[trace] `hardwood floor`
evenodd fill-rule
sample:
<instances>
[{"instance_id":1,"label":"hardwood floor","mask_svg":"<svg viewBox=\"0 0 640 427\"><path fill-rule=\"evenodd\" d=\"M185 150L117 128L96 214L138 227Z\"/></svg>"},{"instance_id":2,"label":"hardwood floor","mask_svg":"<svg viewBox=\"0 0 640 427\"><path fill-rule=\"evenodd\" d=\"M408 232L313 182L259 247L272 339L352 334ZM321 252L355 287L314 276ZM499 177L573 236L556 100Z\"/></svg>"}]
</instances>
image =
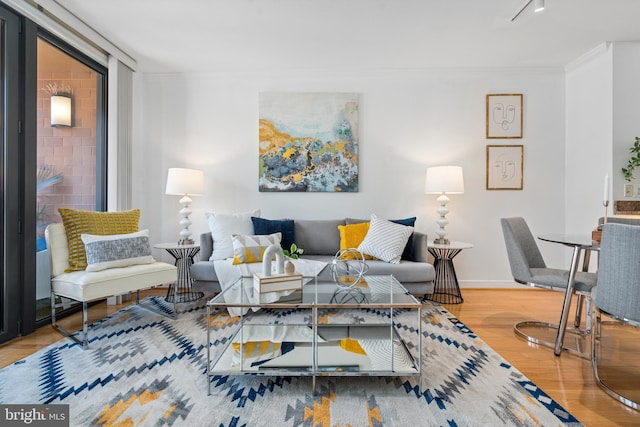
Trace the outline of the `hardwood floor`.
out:
<instances>
[{"instance_id":1,"label":"hardwood floor","mask_svg":"<svg viewBox=\"0 0 640 427\"><path fill-rule=\"evenodd\" d=\"M556 323L561 309L563 293L525 288L521 289L463 289L464 304L444 306L460 319L495 350L587 426L631 426L640 425L640 413L617 402L598 387L594 379L590 361L567 353L556 358L551 349L535 346L516 336L513 331L513 325L520 320L538 320ZM28 336L19 338L0 346L0 369L60 339L60 335L49 326L44 326ZM615 343L627 356L636 368L624 377L628 386L636 392L640 387L640 373L638 356L640 348L640 337L632 341L636 348L629 348L628 340ZM90 322L99 319L121 308L123 306L108 306L104 302L90 308ZM80 314L75 314L59 322L70 330L80 329ZM165 290L161 288L145 292L147 294L164 294Z\"/></svg>"},{"instance_id":2,"label":"hardwood floor","mask_svg":"<svg viewBox=\"0 0 640 427\"><path fill-rule=\"evenodd\" d=\"M486 289L463 289L464 303L457 305L445 305L447 309L456 316L508 361L587 426L640 426L640 413L616 401L601 390L595 381L590 361L565 352L559 357L555 356L552 349L528 343L513 332L513 324L523 320L538 320L557 324L562 306L563 293L538 289L523 288L510 290ZM640 338L635 330L624 331L634 333L634 338L639 338L636 342L633 365L636 369L627 371L636 374L625 379L627 385L636 391L640 389L640 362L637 355L640 350Z\"/></svg>"}]
</instances>

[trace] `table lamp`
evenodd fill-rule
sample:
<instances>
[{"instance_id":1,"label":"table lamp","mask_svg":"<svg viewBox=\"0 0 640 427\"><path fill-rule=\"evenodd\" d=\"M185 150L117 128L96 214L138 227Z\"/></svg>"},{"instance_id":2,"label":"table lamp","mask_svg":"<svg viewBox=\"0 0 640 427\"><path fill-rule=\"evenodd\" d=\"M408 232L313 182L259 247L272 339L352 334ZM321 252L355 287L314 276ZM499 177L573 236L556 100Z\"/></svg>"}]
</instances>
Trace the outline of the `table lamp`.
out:
<instances>
[{"instance_id":1,"label":"table lamp","mask_svg":"<svg viewBox=\"0 0 640 427\"><path fill-rule=\"evenodd\" d=\"M426 173L425 194L441 194L436 200L441 204L438 209L439 219L435 222L439 225L436 231L438 238L434 239L434 244L450 244L449 240L445 238L446 234L445 225L449 224L446 215L449 211L446 206L449 199L446 194L459 194L464 193L463 172L461 167L457 166L438 166L429 168Z\"/></svg>"},{"instance_id":2,"label":"table lamp","mask_svg":"<svg viewBox=\"0 0 640 427\"><path fill-rule=\"evenodd\" d=\"M194 240L190 238L191 234L189 227L192 223L189 217L192 212L188 207L192 201L189 196L199 196L203 194L204 182L204 178L203 171L199 170L180 168L169 168L165 194L170 195L183 195L179 202L183 206L179 212L183 218L178 222L183 228L180 233L180 238L177 244L185 245L194 244Z\"/></svg>"}]
</instances>

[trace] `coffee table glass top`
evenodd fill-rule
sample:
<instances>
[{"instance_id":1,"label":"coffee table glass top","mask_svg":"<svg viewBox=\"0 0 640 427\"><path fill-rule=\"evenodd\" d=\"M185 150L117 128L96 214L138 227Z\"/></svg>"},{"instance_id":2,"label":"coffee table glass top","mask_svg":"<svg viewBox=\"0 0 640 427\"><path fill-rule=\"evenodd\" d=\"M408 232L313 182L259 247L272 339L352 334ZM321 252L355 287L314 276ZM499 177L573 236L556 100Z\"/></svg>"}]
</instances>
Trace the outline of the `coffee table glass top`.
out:
<instances>
[{"instance_id":1,"label":"coffee table glass top","mask_svg":"<svg viewBox=\"0 0 640 427\"><path fill-rule=\"evenodd\" d=\"M275 295L271 293L261 294L254 290L253 277L241 277L235 282L210 300L207 304L213 307L242 307L265 306L280 307L295 306L300 307L323 306L330 307L339 306L345 308L352 307L368 306L418 308L420 304L392 275L372 275L363 277L355 286L340 286L333 282L319 282L316 277L304 277L302 291L286 292Z\"/></svg>"}]
</instances>

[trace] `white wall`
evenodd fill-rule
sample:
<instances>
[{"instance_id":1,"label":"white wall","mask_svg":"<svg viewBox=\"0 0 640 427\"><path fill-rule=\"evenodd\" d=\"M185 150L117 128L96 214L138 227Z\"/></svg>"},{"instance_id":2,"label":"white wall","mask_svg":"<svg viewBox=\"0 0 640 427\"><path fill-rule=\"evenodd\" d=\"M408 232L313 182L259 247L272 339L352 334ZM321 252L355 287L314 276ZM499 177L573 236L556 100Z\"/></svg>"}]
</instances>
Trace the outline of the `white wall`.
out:
<instances>
[{"instance_id":1,"label":"white wall","mask_svg":"<svg viewBox=\"0 0 640 427\"><path fill-rule=\"evenodd\" d=\"M640 136L640 102L640 42L616 42L603 44L568 67L566 75L567 130L566 149L566 229L568 233L579 233L594 226L593 219L605 215L602 201L604 197L604 177L607 173L611 178L611 200L608 215L614 214L613 200L638 200L637 190L640 185L640 171L636 172L633 182L636 196L628 198L624 196L624 178L621 170L627 163L635 136Z\"/></svg>"},{"instance_id":2,"label":"white wall","mask_svg":"<svg viewBox=\"0 0 640 427\"><path fill-rule=\"evenodd\" d=\"M613 107L612 111L613 125L613 176L615 176L613 194L620 200L640 200L640 170L636 169L634 173L634 179L630 182L634 187L633 197L624 197L624 187L627 183L624 179L621 168L626 166L631 155L629 151L634 142L636 136L640 136L640 42L617 42L612 44L613 78Z\"/></svg>"},{"instance_id":3,"label":"white wall","mask_svg":"<svg viewBox=\"0 0 640 427\"><path fill-rule=\"evenodd\" d=\"M615 187L616 177L612 171L612 77L611 58L612 52L610 44L603 44L568 68L566 75L566 124L567 128L566 145L566 199L566 232L571 233L583 233L596 227L598 218L604 215L604 176L609 173ZM612 201L607 212L613 213Z\"/></svg>"},{"instance_id":4,"label":"white wall","mask_svg":"<svg viewBox=\"0 0 640 427\"><path fill-rule=\"evenodd\" d=\"M499 222L503 216L525 216L535 233L564 232L565 166L565 83L564 70L506 69L463 69L347 71L303 69L269 73L139 74L135 79L133 204L143 210L141 226L150 228L153 241L175 241L179 230L178 197L164 195L167 169L171 167L202 168L205 172L206 196L193 199L193 235L207 230L203 212L208 210L227 213L261 208L265 218L309 218L366 217L373 212L389 219L417 215L416 229L434 235L437 204L435 196L423 194L425 170L431 165L458 164L465 169L465 194L451 196L448 231L450 239L471 242L476 246L456 257L456 269L463 286L498 286L512 283ZM360 191L356 193L258 193L258 94L263 91L360 92ZM486 144L524 144L524 191L489 191L485 190ZM524 97L524 139L487 139L485 135L485 95L492 93L522 93ZM549 264L562 266L565 251L559 247L548 245L541 248Z\"/></svg>"}]
</instances>

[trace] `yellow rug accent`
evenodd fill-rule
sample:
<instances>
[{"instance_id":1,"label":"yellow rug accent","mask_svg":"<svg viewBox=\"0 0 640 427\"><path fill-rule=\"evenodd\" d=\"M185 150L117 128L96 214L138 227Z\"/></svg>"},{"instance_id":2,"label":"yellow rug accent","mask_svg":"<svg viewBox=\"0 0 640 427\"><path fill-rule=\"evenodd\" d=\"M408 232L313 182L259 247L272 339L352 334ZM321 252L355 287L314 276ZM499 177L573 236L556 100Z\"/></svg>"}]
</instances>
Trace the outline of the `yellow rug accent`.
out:
<instances>
[{"instance_id":1,"label":"yellow rug accent","mask_svg":"<svg viewBox=\"0 0 640 427\"><path fill-rule=\"evenodd\" d=\"M352 338L347 338L340 341L340 347L345 350L354 353L364 355L366 355L366 353L357 340L351 339Z\"/></svg>"}]
</instances>

